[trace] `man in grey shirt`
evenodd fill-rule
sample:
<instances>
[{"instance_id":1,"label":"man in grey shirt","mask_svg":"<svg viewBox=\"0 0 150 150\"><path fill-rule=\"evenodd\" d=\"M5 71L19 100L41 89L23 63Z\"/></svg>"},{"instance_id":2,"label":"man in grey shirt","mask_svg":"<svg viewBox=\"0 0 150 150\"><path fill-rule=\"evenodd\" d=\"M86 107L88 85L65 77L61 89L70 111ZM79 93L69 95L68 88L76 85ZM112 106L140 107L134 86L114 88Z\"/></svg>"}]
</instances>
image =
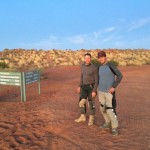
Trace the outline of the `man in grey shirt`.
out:
<instances>
[{"instance_id":1,"label":"man in grey shirt","mask_svg":"<svg viewBox=\"0 0 150 150\"><path fill-rule=\"evenodd\" d=\"M102 128L106 128L104 129L111 128L112 130L112 135L118 135L118 120L115 111L115 106L113 106L113 98L115 90L115 89L118 85L122 79L122 75L121 73L112 63L108 62L107 61L106 53L104 51L100 51L99 53L98 51L98 59L102 65L100 66L99 71L99 78L98 93L100 104L101 102L100 109L102 114L104 118L105 122L101 127Z\"/></svg>"},{"instance_id":2,"label":"man in grey shirt","mask_svg":"<svg viewBox=\"0 0 150 150\"><path fill-rule=\"evenodd\" d=\"M94 121L95 111L94 100L94 96L95 98L98 84L98 69L95 65L91 63L91 55L90 53L86 53L84 56L84 64L82 64L81 69L81 73L80 84L77 90L80 95L79 103L80 111L81 114L79 118L74 121L77 122L82 122L86 121L86 102L88 98L88 100L90 110L90 114L88 124L89 126L93 125Z\"/></svg>"}]
</instances>

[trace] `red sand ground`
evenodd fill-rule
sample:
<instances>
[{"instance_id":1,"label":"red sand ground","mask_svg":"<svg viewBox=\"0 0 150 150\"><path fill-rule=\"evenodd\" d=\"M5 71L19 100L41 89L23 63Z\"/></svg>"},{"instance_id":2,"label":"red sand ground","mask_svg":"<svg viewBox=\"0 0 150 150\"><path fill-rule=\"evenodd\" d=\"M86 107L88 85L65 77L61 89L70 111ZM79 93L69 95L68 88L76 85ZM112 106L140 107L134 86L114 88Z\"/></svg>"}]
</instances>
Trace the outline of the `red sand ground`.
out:
<instances>
[{"instance_id":1,"label":"red sand ground","mask_svg":"<svg viewBox=\"0 0 150 150\"><path fill-rule=\"evenodd\" d=\"M95 125L91 127L87 126L87 123L75 123L74 119L79 116L78 101L78 94L75 92L79 82L80 71L80 67L65 67L53 68L45 71L45 75L49 78L41 81L41 95L38 97L38 92L37 83L32 84L27 86L27 103L20 103L20 88L18 87L0 85L0 150L111 150L150 150L150 71L150 66L134 66L132 67L122 67L120 68L124 76L123 80L117 90L117 100L118 104L117 108L119 123L119 131L120 135L116 137L112 136L109 130L101 130L99 127L104 121L100 113L98 100L96 97L96 116ZM15 98L14 94L18 94Z\"/></svg>"}]
</instances>

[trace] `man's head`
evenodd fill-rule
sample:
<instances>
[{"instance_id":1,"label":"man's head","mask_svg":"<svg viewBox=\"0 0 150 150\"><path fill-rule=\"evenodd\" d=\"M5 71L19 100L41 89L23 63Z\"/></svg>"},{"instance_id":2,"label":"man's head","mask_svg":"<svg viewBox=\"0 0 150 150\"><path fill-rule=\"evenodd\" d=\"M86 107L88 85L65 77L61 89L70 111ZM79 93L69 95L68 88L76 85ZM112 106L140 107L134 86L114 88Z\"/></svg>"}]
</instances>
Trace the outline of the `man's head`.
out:
<instances>
[{"instance_id":1,"label":"man's head","mask_svg":"<svg viewBox=\"0 0 150 150\"><path fill-rule=\"evenodd\" d=\"M99 51L98 53L98 57L97 55L99 61L100 61L101 64L105 64L107 61L106 53L103 51Z\"/></svg>"},{"instance_id":2,"label":"man's head","mask_svg":"<svg viewBox=\"0 0 150 150\"><path fill-rule=\"evenodd\" d=\"M90 53L86 53L85 55L84 53L84 60L86 65L89 65L91 62L91 54Z\"/></svg>"}]
</instances>

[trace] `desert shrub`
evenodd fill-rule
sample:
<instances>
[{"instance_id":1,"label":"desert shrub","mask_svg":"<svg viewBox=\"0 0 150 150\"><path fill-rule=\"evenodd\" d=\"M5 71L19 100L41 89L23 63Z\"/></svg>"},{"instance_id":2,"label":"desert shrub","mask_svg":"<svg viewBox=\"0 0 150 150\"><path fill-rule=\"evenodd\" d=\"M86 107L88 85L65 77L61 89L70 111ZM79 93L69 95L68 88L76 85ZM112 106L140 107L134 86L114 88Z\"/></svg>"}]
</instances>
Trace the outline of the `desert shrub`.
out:
<instances>
[{"instance_id":1,"label":"desert shrub","mask_svg":"<svg viewBox=\"0 0 150 150\"><path fill-rule=\"evenodd\" d=\"M5 58L1 57L0 60L5 60Z\"/></svg>"},{"instance_id":2,"label":"desert shrub","mask_svg":"<svg viewBox=\"0 0 150 150\"><path fill-rule=\"evenodd\" d=\"M93 65L94 63L97 67L101 66L101 64L97 59L92 59L91 63L92 62ZM116 66L120 65L119 64L118 62L114 60L110 60L109 62Z\"/></svg>"},{"instance_id":3,"label":"desert shrub","mask_svg":"<svg viewBox=\"0 0 150 150\"><path fill-rule=\"evenodd\" d=\"M96 59L92 59L91 63L97 66L98 67L102 64Z\"/></svg>"},{"instance_id":4,"label":"desert shrub","mask_svg":"<svg viewBox=\"0 0 150 150\"><path fill-rule=\"evenodd\" d=\"M10 68L9 67L5 62L0 62L0 68L4 68L2 69L6 68Z\"/></svg>"},{"instance_id":5,"label":"desert shrub","mask_svg":"<svg viewBox=\"0 0 150 150\"><path fill-rule=\"evenodd\" d=\"M116 66L116 67L120 64L118 62L114 60L110 60L109 62L110 62Z\"/></svg>"},{"instance_id":6,"label":"desert shrub","mask_svg":"<svg viewBox=\"0 0 150 150\"><path fill-rule=\"evenodd\" d=\"M14 68L3 68L5 69L1 68L0 67L0 72L18 72L18 69Z\"/></svg>"},{"instance_id":7,"label":"desert shrub","mask_svg":"<svg viewBox=\"0 0 150 150\"><path fill-rule=\"evenodd\" d=\"M146 61L146 64L149 65L150 65L150 60Z\"/></svg>"},{"instance_id":8,"label":"desert shrub","mask_svg":"<svg viewBox=\"0 0 150 150\"><path fill-rule=\"evenodd\" d=\"M6 48L2 51L7 52L9 52L9 50L10 49Z\"/></svg>"},{"instance_id":9,"label":"desert shrub","mask_svg":"<svg viewBox=\"0 0 150 150\"><path fill-rule=\"evenodd\" d=\"M46 73L46 70L44 69L37 69L38 72L39 70L41 77L40 78L41 80L48 79L48 77Z\"/></svg>"}]
</instances>

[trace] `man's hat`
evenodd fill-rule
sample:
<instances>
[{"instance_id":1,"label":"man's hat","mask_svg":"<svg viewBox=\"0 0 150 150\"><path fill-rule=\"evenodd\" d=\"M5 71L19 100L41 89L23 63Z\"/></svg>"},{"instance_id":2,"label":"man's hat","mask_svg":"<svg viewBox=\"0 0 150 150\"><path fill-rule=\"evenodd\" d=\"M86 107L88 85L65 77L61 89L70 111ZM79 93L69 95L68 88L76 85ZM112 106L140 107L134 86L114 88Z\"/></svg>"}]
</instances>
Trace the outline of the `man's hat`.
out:
<instances>
[{"instance_id":1,"label":"man's hat","mask_svg":"<svg viewBox=\"0 0 150 150\"><path fill-rule=\"evenodd\" d=\"M106 53L103 51L99 51L97 56L98 58L102 57L106 57Z\"/></svg>"}]
</instances>

